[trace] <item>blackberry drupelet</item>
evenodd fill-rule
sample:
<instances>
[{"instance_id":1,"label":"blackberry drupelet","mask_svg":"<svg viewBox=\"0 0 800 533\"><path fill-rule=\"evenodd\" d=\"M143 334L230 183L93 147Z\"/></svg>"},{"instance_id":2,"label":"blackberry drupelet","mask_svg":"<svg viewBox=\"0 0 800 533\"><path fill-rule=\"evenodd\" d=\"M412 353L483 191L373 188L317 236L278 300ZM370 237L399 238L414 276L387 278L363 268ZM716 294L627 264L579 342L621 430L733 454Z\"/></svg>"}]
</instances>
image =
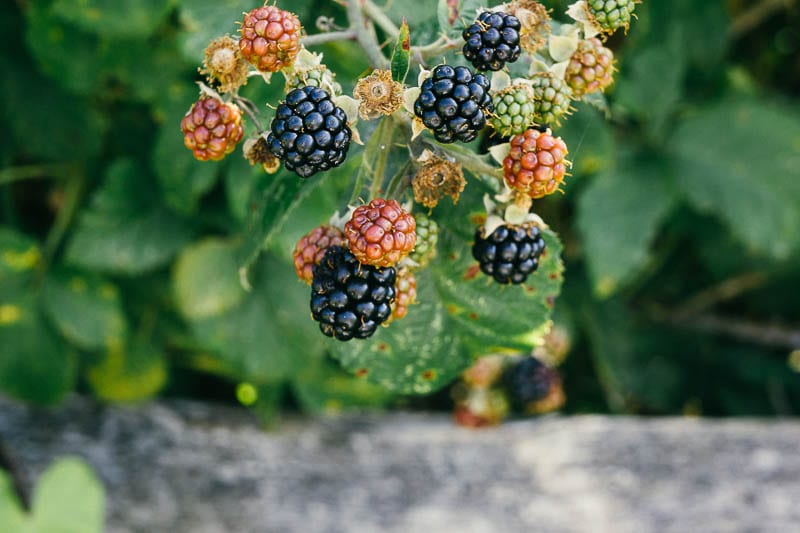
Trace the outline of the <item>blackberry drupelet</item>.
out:
<instances>
[{"instance_id":1,"label":"blackberry drupelet","mask_svg":"<svg viewBox=\"0 0 800 533\"><path fill-rule=\"evenodd\" d=\"M464 57L472 63L475 68L482 71L490 70L497 71L503 68L507 62L515 62L519 57L521 52L520 41L521 22L514 16L506 13L485 11L479 14L475 22L463 31L462 36L466 42L463 48Z\"/></svg>"},{"instance_id":2,"label":"blackberry drupelet","mask_svg":"<svg viewBox=\"0 0 800 533\"><path fill-rule=\"evenodd\" d=\"M344 161L348 151L352 135L345 112L333 102L329 93L318 87L307 86L290 91L283 102L279 105L270 127L271 131L267 139L271 153L281 160L288 169L305 178L341 165Z\"/></svg>"},{"instance_id":3,"label":"blackberry drupelet","mask_svg":"<svg viewBox=\"0 0 800 533\"><path fill-rule=\"evenodd\" d=\"M456 141L467 142L474 140L486 124L488 114L494 110L489 92L490 80L481 73L474 74L469 68L440 65L434 68L431 76L422 83L420 94L414 105L414 113L421 119L425 126L432 130L436 140L442 143L452 143Z\"/></svg>"},{"instance_id":4,"label":"blackberry drupelet","mask_svg":"<svg viewBox=\"0 0 800 533\"><path fill-rule=\"evenodd\" d=\"M510 365L505 372L503 377L510 399L515 406L523 408L534 402L542 401L550 394L552 387L561 381L557 371L545 365L534 357L526 357Z\"/></svg>"},{"instance_id":5,"label":"blackberry drupelet","mask_svg":"<svg viewBox=\"0 0 800 533\"><path fill-rule=\"evenodd\" d=\"M522 225L504 225L497 228L488 237L484 236L484 227L479 227L476 232L472 252L473 257L479 262L481 271L487 275L491 276L500 284L521 284L538 268L539 259L545 248L545 243L537 226L530 224Z\"/></svg>"},{"instance_id":6,"label":"blackberry drupelet","mask_svg":"<svg viewBox=\"0 0 800 533\"><path fill-rule=\"evenodd\" d=\"M395 298L396 270L392 267L377 268L372 266L360 264L355 257L345 246L331 246L321 261L314 269L310 306L313 319L320 323L320 329L325 335L344 341L354 338L364 339L373 335L377 327L388 319L392 313L391 306Z\"/></svg>"}]
</instances>

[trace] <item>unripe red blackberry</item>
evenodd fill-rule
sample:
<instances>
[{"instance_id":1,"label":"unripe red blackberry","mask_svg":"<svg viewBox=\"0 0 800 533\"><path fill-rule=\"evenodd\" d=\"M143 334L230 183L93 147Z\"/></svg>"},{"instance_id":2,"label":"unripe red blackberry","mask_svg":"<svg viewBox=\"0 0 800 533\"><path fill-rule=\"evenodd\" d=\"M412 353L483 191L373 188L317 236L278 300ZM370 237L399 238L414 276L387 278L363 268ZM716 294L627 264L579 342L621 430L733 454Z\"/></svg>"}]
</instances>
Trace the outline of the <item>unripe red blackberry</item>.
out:
<instances>
[{"instance_id":1,"label":"unripe red blackberry","mask_svg":"<svg viewBox=\"0 0 800 533\"><path fill-rule=\"evenodd\" d=\"M184 135L184 145L193 152L195 158L201 161L211 160L216 161L220 160L233 151L243 135L243 130L240 111L237 106L208 95L202 95L192 106L181 121L181 129Z\"/></svg>"},{"instance_id":2,"label":"unripe red blackberry","mask_svg":"<svg viewBox=\"0 0 800 533\"><path fill-rule=\"evenodd\" d=\"M516 61L521 53L519 32L521 28L520 22L515 16L501 12L493 12L485 11L479 14L475 22L463 31L462 36L465 41L463 48L464 57L473 64L476 69L483 71L489 70L497 71L503 68L506 63Z\"/></svg>"},{"instance_id":3,"label":"unripe red blackberry","mask_svg":"<svg viewBox=\"0 0 800 533\"><path fill-rule=\"evenodd\" d=\"M551 194L556 191L566 175L566 168L569 163L565 158L568 152L566 145L560 137L554 137L548 128L544 133L534 129L529 129L524 134L513 137L510 143L510 150L503 162L504 177L509 187L524 193L535 199Z\"/></svg>"},{"instance_id":4,"label":"unripe red blackberry","mask_svg":"<svg viewBox=\"0 0 800 533\"><path fill-rule=\"evenodd\" d=\"M297 274L299 278L309 284L313 281L313 267L317 265L322 259L330 246L341 246L345 245L345 241L343 233L338 228L327 225L322 225L314 229L299 240L293 252L293 263Z\"/></svg>"},{"instance_id":5,"label":"unripe red blackberry","mask_svg":"<svg viewBox=\"0 0 800 533\"><path fill-rule=\"evenodd\" d=\"M598 38L593 38L581 40L576 51L572 54L566 69L565 80L573 92L573 97L577 99L584 95L604 90L613 83L614 63L613 52L604 46Z\"/></svg>"},{"instance_id":6,"label":"unripe red blackberry","mask_svg":"<svg viewBox=\"0 0 800 533\"><path fill-rule=\"evenodd\" d=\"M351 252L347 248L339 246L330 246L321 261L315 268L311 288L310 306L313 319L319 322L320 329L325 335L344 341L354 338L364 339L373 335L379 325L386 321L391 314L391 305L395 297L396 271L391 267L379 268L359 263Z\"/></svg>"},{"instance_id":7,"label":"unripe red blackberry","mask_svg":"<svg viewBox=\"0 0 800 533\"><path fill-rule=\"evenodd\" d=\"M560 125L562 116L569 114L571 104L572 90L563 79L558 78L548 72L542 72L534 75L530 79L534 95L534 114L535 122L541 125Z\"/></svg>"},{"instance_id":8,"label":"unripe red blackberry","mask_svg":"<svg viewBox=\"0 0 800 533\"><path fill-rule=\"evenodd\" d=\"M360 263L376 266L392 266L405 257L413 250L416 242L416 223L414 217L403 209L396 200L376 198L368 204L356 208L350 220L345 224L344 233L352 252Z\"/></svg>"},{"instance_id":9,"label":"unripe red blackberry","mask_svg":"<svg viewBox=\"0 0 800 533\"><path fill-rule=\"evenodd\" d=\"M479 262L480 270L485 274L491 276L500 284L521 284L538 268L539 259L545 248L545 242L538 227L532 224L514 225L506 225L498 226L489 236L485 235L484 226L479 227L475 234L475 239L472 249L472 255Z\"/></svg>"},{"instance_id":10,"label":"unripe red blackberry","mask_svg":"<svg viewBox=\"0 0 800 533\"><path fill-rule=\"evenodd\" d=\"M466 67L452 67L448 65L440 65L434 68L430 77L423 81L420 87L420 94L414 104L414 112L427 128L431 129L437 141L444 143L452 143L456 141L469 142L475 139L480 131L485 127L488 116L493 110L491 98L488 92L490 87L489 79L482 74L475 74Z\"/></svg>"},{"instance_id":11,"label":"unripe red blackberry","mask_svg":"<svg viewBox=\"0 0 800 533\"><path fill-rule=\"evenodd\" d=\"M254 9L245 15L240 30L239 46L243 57L261 71L266 72L276 72L292 64L300 49L300 44L299 40L302 27L297 17L292 13L271 5Z\"/></svg>"},{"instance_id":12,"label":"unripe red blackberry","mask_svg":"<svg viewBox=\"0 0 800 533\"><path fill-rule=\"evenodd\" d=\"M345 111L336 105L326 91L317 87L305 86L291 91L277 108L267 140L271 153L281 160L286 168L305 178L341 165L344 161L348 152L352 135Z\"/></svg>"}]
</instances>

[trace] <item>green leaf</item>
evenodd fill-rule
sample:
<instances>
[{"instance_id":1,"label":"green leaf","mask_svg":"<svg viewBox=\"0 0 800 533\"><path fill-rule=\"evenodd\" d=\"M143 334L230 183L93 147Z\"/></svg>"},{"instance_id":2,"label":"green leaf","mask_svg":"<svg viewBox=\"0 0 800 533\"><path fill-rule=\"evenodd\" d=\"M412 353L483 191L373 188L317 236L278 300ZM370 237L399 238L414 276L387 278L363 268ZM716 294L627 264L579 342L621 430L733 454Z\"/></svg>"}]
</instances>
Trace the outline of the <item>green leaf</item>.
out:
<instances>
[{"instance_id":1,"label":"green leaf","mask_svg":"<svg viewBox=\"0 0 800 533\"><path fill-rule=\"evenodd\" d=\"M91 270L126 275L140 274L164 265L190 240L190 231L185 222L170 212L160 204L157 192L147 172L133 161L120 159L109 167L104 182L94 194L88 207L82 213L66 252L67 263Z\"/></svg>"},{"instance_id":2,"label":"green leaf","mask_svg":"<svg viewBox=\"0 0 800 533\"><path fill-rule=\"evenodd\" d=\"M58 331L68 340L78 347L87 350L95 350L124 343L129 332L118 288L113 284L99 276L68 270L58 270L50 272L42 289L42 304L46 313Z\"/></svg>"},{"instance_id":3,"label":"green leaf","mask_svg":"<svg viewBox=\"0 0 800 533\"><path fill-rule=\"evenodd\" d=\"M197 99L197 92L191 85L187 85L170 94L168 100L161 102L163 115L163 120L157 134L152 156L152 166L156 173L163 197L168 206L183 214L192 214L196 211L200 198L214 186L221 164L207 161L202 162L195 159L191 151L185 147L179 122ZM240 157L240 153L236 152L231 157Z\"/></svg>"},{"instance_id":4,"label":"green leaf","mask_svg":"<svg viewBox=\"0 0 800 533\"><path fill-rule=\"evenodd\" d=\"M24 532L23 527L25 520L25 515L21 504L18 499L12 478L4 469L0 469L0 531L19 533Z\"/></svg>"},{"instance_id":5,"label":"green leaf","mask_svg":"<svg viewBox=\"0 0 800 533\"><path fill-rule=\"evenodd\" d=\"M437 19L441 33L445 35L449 34L452 26L450 22L451 9L449 0L438 0L437 9Z\"/></svg>"},{"instance_id":6,"label":"green leaf","mask_svg":"<svg viewBox=\"0 0 800 533\"><path fill-rule=\"evenodd\" d=\"M150 398L164 387L167 377L167 367L165 357L161 350L149 342L136 338L130 345L119 345L111 346L99 362L86 368L86 378L94 393L103 400L113 402L135 402Z\"/></svg>"},{"instance_id":7,"label":"green leaf","mask_svg":"<svg viewBox=\"0 0 800 533\"><path fill-rule=\"evenodd\" d=\"M250 382L257 385L271 383L291 377L307 366L309 358L319 356L322 351L322 337L309 317L309 290L296 277L293 266L287 262L278 261L272 254L267 254L256 269L253 289L238 305L219 315L189 320L190 326L199 343L212 352L216 372L238 380Z\"/></svg>"},{"instance_id":8,"label":"green leaf","mask_svg":"<svg viewBox=\"0 0 800 533\"><path fill-rule=\"evenodd\" d=\"M729 225L735 235L751 250L778 260L785 259L800 247L800 166L800 116L794 108L743 99L733 99L707 107L686 118L678 127L670 144L675 158L675 168L679 183L691 203L699 210L717 215Z\"/></svg>"},{"instance_id":9,"label":"green leaf","mask_svg":"<svg viewBox=\"0 0 800 533\"><path fill-rule=\"evenodd\" d=\"M572 173L576 180L612 166L617 152L616 145L611 129L599 110L586 103L578 102L576 111L567 119L564 125L554 133L563 138L569 148L569 159L573 162ZM570 191L569 187L572 180L568 178L567 183L568 197Z\"/></svg>"},{"instance_id":10,"label":"green leaf","mask_svg":"<svg viewBox=\"0 0 800 533\"><path fill-rule=\"evenodd\" d=\"M595 294L603 298L609 296L627 282L645 266L651 256L649 248L661 223L679 201L670 175L662 162L654 161L628 161L615 168L611 168L594 178L579 197L577 226L580 231Z\"/></svg>"},{"instance_id":11,"label":"green leaf","mask_svg":"<svg viewBox=\"0 0 800 533\"><path fill-rule=\"evenodd\" d=\"M31 532L44 533L101 533L103 529L104 513L104 491L102 485L88 465L78 458L62 458L49 467L42 475L37 484L33 497L31 523Z\"/></svg>"},{"instance_id":12,"label":"green leaf","mask_svg":"<svg viewBox=\"0 0 800 533\"><path fill-rule=\"evenodd\" d=\"M592 305L591 299L583 298L581 307L583 321L591 346L591 354L609 404L613 410L624 412L650 411L655 410L663 412L679 409L682 404L681 369L684 362L676 359L676 353L684 349L676 340L673 332L656 329L646 324L626 309L620 301L614 300Z\"/></svg>"},{"instance_id":13,"label":"green leaf","mask_svg":"<svg viewBox=\"0 0 800 533\"><path fill-rule=\"evenodd\" d=\"M677 28L669 34L668 39L638 51L624 63L623 72L615 94L615 103L645 121L647 129L656 137L663 136L668 120L683 96L683 82L687 67L685 55L680 54L685 45L680 32Z\"/></svg>"},{"instance_id":14,"label":"green leaf","mask_svg":"<svg viewBox=\"0 0 800 533\"><path fill-rule=\"evenodd\" d=\"M376 408L386 406L395 396L384 388L374 384L364 379L352 376L346 373L339 367L327 361L320 361L315 364L309 365L292 383L294 393L304 410L309 412L331 414L358 407L371 407Z\"/></svg>"},{"instance_id":15,"label":"green leaf","mask_svg":"<svg viewBox=\"0 0 800 533\"><path fill-rule=\"evenodd\" d=\"M187 319L194 320L219 315L239 304L245 294L239 282L237 264L232 243L216 238L207 238L184 249L176 262L173 272L173 284L176 301L179 310Z\"/></svg>"},{"instance_id":16,"label":"green leaf","mask_svg":"<svg viewBox=\"0 0 800 533\"><path fill-rule=\"evenodd\" d=\"M501 286L477 270L477 263L471 256L471 243L442 228L437 258L432 266L439 295L451 319L450 329L465 343L473 357L495 352L529 350L539 341L549 323L555 299L559 294L562 281L561 245L554 233L548 230L543 231L546 248L536 272L522 285Z\"/></svg>"},{"instance_id":17,"label":"green leaf","mask_svg":"<svg viewBox=\"0 0 800 533\"><path fill-rule=\"evenodd\" d=\"M53 13L71 23L84 30L106 36L119 37L148 37L165 18L172 6L173 2L160 0L55 0L52 7Z\"/></svg>"},{"instance_id":18,"label":"green leaf","mask_svg":"<svg viewBox=\"0 0 800 533\"><path fill-rule=\"evenodd\" d=\"M81 94L87 94L96 89L103 69L102 64L97 58L101 40L97 36L83 31L55 16L46 2L31 2L26 12L26 44L44 73L67 90Z\"/></svg>"},{"instance_id":19,"label":"green leaf","mask_svg":"<svg viewBox=\"0 0 800 533\"><path fill-rule=\"evenodd\" d=\"M404 17L402 22L397 40L391 59L391 67L392 77L396 82L404 83L409 70L410 60L410 48L411 50L409 28Z\"/></svg>"},{"instance_id":20,"label":"green leaf","mask_svg":"<svg viewBox=\"0 0 800 533\"><path fill-rule=\"evenodd\" d=\"M17 147L18 154L40 157L47 160L78 161L92 157L100 151L107 123L104 119L92 106L89 100L68 93L52 84L48 79L39 74L26 63L19 64L0 62L5 72L0 79L0 94L5 100L4 104L10 110L6 133L10 133Z\"/></svg>"},{"instance_id":21,"label":"green leaf","mask_svg":"<svg viewBox=\"0 0 800 533\"><path fill-rule=\"evenodd\" d=\"M66 352L63 347L47 328L37 306L36 295L27 286L12 283L0 283L0 389L10 395L26 401L49 405L59 402L74 387L76 363L74 355Z\"/></svg>"},{"instance_id":22,"label":"green leaf","mask_svg":"<svg viewBox=\"0 0 800 533\"><path fill-rule=\"evenodd\" d=\"M344 368L369 381L397 393L425 394L438 389L450 382L465 368L469 365L470 359L453 328L444 307L436 292L430 273L423 271L417 276L417 304L412 307L405 318L394 321L387 327L382 327L369 339L344 342L329 339L328 344L333 356L341 362ZM317 329L316 335L321 335Z\"/></svg>"},{"instance_id":23,"label":"green leaf","mask_svg":"<svg viewBox=\"0 0 800 533\"><path fill-rule=\"evenodd\" d=\"M306 198L314 188L319 186L327 177L328 173L322 175L312 180L301 179L293 173L284 170L273 176L263 176L257 187L253 190L253 201L246 227L242 244L238 254L240 270L243 274L242 279L248 278L250 271L256 262L263 248L267 245L274 234L281 226L286 217Z\"/></svg>"},{"instance_id":24,"label":"green leaf","mask_svg":"<svg viewBox=\"0 0 800 533\"><path fill-rule=\"evenodd\" d=\"M0 226L0 280L4 281L16 278L28 278L42 262L40 247L36 241L8 227Z\"/></svg>"}]
</instances>

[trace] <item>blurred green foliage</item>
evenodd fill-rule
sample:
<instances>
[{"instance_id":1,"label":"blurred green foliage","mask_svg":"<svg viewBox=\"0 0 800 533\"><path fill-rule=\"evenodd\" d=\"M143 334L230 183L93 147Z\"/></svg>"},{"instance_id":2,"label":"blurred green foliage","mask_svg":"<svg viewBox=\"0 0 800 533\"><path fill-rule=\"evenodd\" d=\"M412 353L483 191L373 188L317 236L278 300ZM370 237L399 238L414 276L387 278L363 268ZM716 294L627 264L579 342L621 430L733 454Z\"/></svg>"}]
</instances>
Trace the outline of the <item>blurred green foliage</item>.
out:
<instances>
[{"instance_id":1,"label":"blurred green foliage","mask_svg":"<svg viewBox=\"0 0 800 533\"><path fill-rule=\"evenodd\" d=\"M0 468L0 531L16 533L99 533L103 530L104 512L104 489L92 470L83 460L71 457L64 457L56 461L41 475L34 490L30 511L26 512L19 501L10 475Z\"/></svg>"},{"instance_id":2,"label":"blurred green foliage","mask_svg":"<svg viewBox=\"0 0 800 533\"><path fill-rule=\"evenodd\" d=\"M473 223L463 214L481 211L482 185L472 180L457 210L444 203L433 214L444 230L437 262L419 278L419 300L408 317L363 343L327 343L308 316L307 290L294 276L289 254L298 238L338 209L360 162L357 151L342 169L304 182L284 172L271 177L252 167L237 152L221 163L199 163L184 149L178 123L196 97L196 69L211 38L236 31L235 19L256 4L226 0L124 1L28 0L0 5L0 115L5 126L0 166L0 391L26 400L52 405L77 387L108 401L135 401L161 392L234 399L233 383L244 383L239 399L269 417L289 402L312 411L397 403L399 394L430 392L449 383L473 357L494 350L527 350L547 317L561 282L558 240L548 233L550 255L535 279L535 293L497 289L464 280ZM656 413L698 412L720 415L792 412L800 407L800 377L787 363L790 350L800 348L800 107L800 16L796 6L741 29L748 5L735 1L645 0L627 37L620 32L608 42L620 61L616 84L608 94L610 117L584 103L560 130L575 164L564 197L537 201L536 209L564 241L565 289L556 306L556 319L571 333L574 350L563 368L569 410ZM430 0L393 0L387 14L396 21L407 16L413 45L435 39L441 17ZM347 93L369 66L354 42L319 47ZM329 0L297 0L289 6L313 33L315 16L326 15L346 26L343 10ZM242 92L260 106L265 124L283 84L250 83ZM561 20L566 2L545 2ZM254 287L244 292L240 275Z\"/></svg>"}]
</instances>

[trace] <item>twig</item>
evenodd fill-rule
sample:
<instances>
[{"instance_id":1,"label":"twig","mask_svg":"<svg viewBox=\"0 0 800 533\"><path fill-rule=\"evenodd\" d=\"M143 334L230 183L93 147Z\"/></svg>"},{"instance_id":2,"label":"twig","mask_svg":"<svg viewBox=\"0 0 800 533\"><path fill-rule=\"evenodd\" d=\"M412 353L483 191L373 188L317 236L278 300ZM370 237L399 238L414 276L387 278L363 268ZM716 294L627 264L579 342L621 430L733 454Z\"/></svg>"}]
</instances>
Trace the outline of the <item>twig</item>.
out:
<instances>
[{"instance_id":1,"label":"twig","mask_svg":"<svg viewBox=\"0 0 800 533\"><path fill-rule=\"evenodd\" d=\"M733 299L748 291L761 287L767 281L767 277L763 273L757 272L750 272L726 280L717 285L701 291L690 298L674 312L675 314L685 316L695 314L710 308L717 304Z\"/></svg>"},{"instance_id":2,"label":"twig","mask_svg":"<svg viewBox=\"0 0 800 533\"><path fill-rule=\"evenodd\" d=\"M354 40L358 37L356 31L352 29L346 29L348 30L324 32L311 35L307 35L301 38L301 43L306 46L314 46L336 41Z\"/></svg>"},{"instance_id":3,"label":"twig","mask_svg":"<svg viewBox=\"0 0 800 533\"><path fill-rule=\"evenodd\" d=\"M779 324L761 323L747 320L708 313L709 314L697 314L686 317L669 317L667 322L705 333L727 335L741 340L770 347L792 350L800 348L800 328L794 328Z\"/></svg>"},{"instance_id":4,"label":"twig","mask_svg":"<svg viewBox=\"0 0 800 533\"><path fill-rule=\"evenodd\" d=\"M0 170L0 185L27 179L48 176L63 176L75 168L67 164L57 164L55 165L28 165L9 167Z\"/></svg>"},{"instance_id":5,"label":"twig","mask_svg":"<svg viewBox=\"0 0 800 533\"><path fill-rule=\"evenodd\" d=\"M795 4L795 0L762 0L736 17L731 24L731 33L734 38L740 37L757 27L775 12L781 9L788 9Z\"/></svg>"},{"instance_id":6,"label":"twig","mask_svg":"<svg viewBox=\"0 0 800 533\"><path fill-rule=\"evenodd\" d=\"M376 198L380 193L384 179L385 169L389 154L392 148L392 142L395 132L395 125L390 115L383 118L379 128L378 152L370 189L370 200Z\"/></svg>"},{"instance_id":7,"label":"twig","mask_svg":"<svg viewBox=\"0 0 800 533\"><path fill-rule=\"evenodd\" d=\"M258 119L256 115L257 109L255 105L249 100L238 95L234 97L234 100L245 113L252 121L256 126L259 134L265 131L265 130Z\"/></svg>"},{"instance_id":8,"label":"twig","mask_svg":"<svg viewBox=\"0 0 800 533\"><path fill-rule=\"evenodd\" d=\"M384 56L382 52L373 28L364 17L362 10L361 0L347 0L346 11L352 30L356 32L356 39L364 51L373 67L378 68L386 68L388 65L388 59Z\"/></svg>"},{"instance_id":9,"label":"twig","mask_svg":"<svg viewBox=\"0 0 800 533\"><path fill-rule=\"evenodd\" d=\"M412 47L412 55L419 64L425 64L426 60L444 55L448 52L458 47L463 42L450 39L446 36L442 36L431 44L424 46Z\"/></svg>"},{"instance_id":10,"label":"twig","mask_svg":"<svg viewBox=\"0 0 800 533\"><path fill-rule=\"evenodd\" d=\"M370 0L364 0L363 5L363 12L390 37L394 40L396 40L399 34L400 30L388 16L384 12L382 9Z\"/></svg>"}]
</instances>

